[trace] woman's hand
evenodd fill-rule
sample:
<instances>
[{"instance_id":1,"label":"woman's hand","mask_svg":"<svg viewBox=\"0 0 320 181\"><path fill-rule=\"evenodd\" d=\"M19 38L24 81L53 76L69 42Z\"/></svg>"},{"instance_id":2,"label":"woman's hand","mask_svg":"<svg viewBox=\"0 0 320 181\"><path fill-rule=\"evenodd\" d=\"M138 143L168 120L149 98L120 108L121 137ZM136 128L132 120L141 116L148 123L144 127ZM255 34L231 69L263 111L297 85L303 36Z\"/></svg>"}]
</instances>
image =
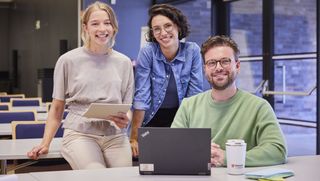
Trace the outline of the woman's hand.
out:
<instances>
[{"instance_id":1,"label":"woman's hand","mask_svg":"<svg viewBox=\"0 0 320 181\"><path fill-rule=\"evenodd\" d=\"M122 128L126 128L128 126L129 122L129 117L128 119L127 114L120 112L116 115L113 115L108 117L108 120L110 120L114 122L118 127L122 129Z\"/></svg>"},{"instance_id":2,"label":"woman's hand","mask_svg":"<svg viewBox=\"0 0 320 181\"><path fill-rule=\"evenodd\" d=\"M132 152L132 156L134 157L138 157L139 153L138 147L138 143L136 139L130 139L130 141Z\"/></svg>"},{"instance_id":3,"label":"woman's hand","mask_svg":"<svg viewBox=\"0 0 320 181\"><path fill-rule=\"evenodd\" d=\"M37 146L36 146L30 150L31 151L27 152L27 156L31 159L37 160L38 159L40 155L45 154L47 154L49 149L49 147L44 145L39 145Z\"/></svg>"}]
</instances>

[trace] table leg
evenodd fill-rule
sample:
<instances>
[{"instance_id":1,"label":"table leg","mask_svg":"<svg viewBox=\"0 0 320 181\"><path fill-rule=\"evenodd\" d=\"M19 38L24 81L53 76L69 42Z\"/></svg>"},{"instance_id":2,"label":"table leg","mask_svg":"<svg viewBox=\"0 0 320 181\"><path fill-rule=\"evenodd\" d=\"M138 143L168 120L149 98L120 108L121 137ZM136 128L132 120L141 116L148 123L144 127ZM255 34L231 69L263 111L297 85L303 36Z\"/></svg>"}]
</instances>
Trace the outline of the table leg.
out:
<instances>
[{"instance_id":1,"label":"table leg","mask_svg":"<svg viewBox=\"0 0 320 181\"><path fill-rule=\"evenodd\" d=\"M1 160L1 174L7 174L7 160Z\"/></svg>"}]
</instances>

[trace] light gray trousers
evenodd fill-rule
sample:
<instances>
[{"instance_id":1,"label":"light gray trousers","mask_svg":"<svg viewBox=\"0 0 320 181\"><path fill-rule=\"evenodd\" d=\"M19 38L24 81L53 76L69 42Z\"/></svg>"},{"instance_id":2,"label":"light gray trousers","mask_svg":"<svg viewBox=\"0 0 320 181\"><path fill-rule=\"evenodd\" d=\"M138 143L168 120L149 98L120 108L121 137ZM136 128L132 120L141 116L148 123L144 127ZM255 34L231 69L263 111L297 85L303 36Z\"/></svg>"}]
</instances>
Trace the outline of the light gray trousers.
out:
<instances>
[{"instance_id":1,"label":"light gray trousers","mask_svg":"<svg viewBox=\"0 0 320 181\"><path fill-rule=\"evenodd\" d=\"M77 132L70 129L65 129L62 144L62 148L61 152L63 156L68 162L73 169L94 169L110 167L123 167L132 166L132 157L130 144L128 138L126 134L121 134L106 136L101 136Z\"/></svg>"}]
</instances>

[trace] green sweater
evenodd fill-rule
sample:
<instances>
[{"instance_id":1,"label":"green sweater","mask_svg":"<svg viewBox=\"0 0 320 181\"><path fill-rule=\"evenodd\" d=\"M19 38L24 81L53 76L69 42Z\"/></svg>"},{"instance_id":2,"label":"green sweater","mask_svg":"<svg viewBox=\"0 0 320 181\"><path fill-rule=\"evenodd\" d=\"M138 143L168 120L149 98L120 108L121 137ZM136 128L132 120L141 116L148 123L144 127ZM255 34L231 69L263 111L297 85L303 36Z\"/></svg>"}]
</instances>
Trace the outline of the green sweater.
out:
<instances>
[{"instance_id":1,"label":"green sweater","mask_svg":"<svg viewBox=\"0 0 320 181\"><path fill-rule=\"evenodd\" d=\"M176 128L211 128L211 140L217 144L219 144L224 151L225 149L225 144L228 139L243 139L247 143L246 166L264 166L285 163L287 154L286 144L281 130L272 108L267 101L249 93L239 90L237 92L230 100L222 103L215 102L211 97L211 90L210 90L192 97L184 99L175 117L171 127Z\"/></svg>"}]
</instances>

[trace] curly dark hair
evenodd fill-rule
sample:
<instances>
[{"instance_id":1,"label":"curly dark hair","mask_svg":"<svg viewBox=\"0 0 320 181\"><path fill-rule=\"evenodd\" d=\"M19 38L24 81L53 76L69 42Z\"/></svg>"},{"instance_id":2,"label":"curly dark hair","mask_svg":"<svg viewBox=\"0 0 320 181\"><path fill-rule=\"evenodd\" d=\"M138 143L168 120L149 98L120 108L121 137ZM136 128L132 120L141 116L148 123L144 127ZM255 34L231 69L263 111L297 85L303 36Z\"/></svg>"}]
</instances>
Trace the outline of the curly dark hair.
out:
<instances>
[{"instance_id":1,"label":"curly dark hair","mask_svg":"<svg viewBox=\"0 0 320 181\"><path fill-rule=\"evenodd\" d=\"M188 36L190 32L189 27L190 27L187 21L187 19L185 15L178 9L171 5L165 4L158 4L151 7L148 12L149 16L148 25L149 29L148 34L147 32L148 37L146 37L146 41L151 42L156 42L156 40L153 34L151 28L152 30L151 24L153 17L157 16L158 15L162 15L170 19L173 23L177 25L179 33L178 35L178 39L180 40Z\"/></svg>"}]
</instances>

